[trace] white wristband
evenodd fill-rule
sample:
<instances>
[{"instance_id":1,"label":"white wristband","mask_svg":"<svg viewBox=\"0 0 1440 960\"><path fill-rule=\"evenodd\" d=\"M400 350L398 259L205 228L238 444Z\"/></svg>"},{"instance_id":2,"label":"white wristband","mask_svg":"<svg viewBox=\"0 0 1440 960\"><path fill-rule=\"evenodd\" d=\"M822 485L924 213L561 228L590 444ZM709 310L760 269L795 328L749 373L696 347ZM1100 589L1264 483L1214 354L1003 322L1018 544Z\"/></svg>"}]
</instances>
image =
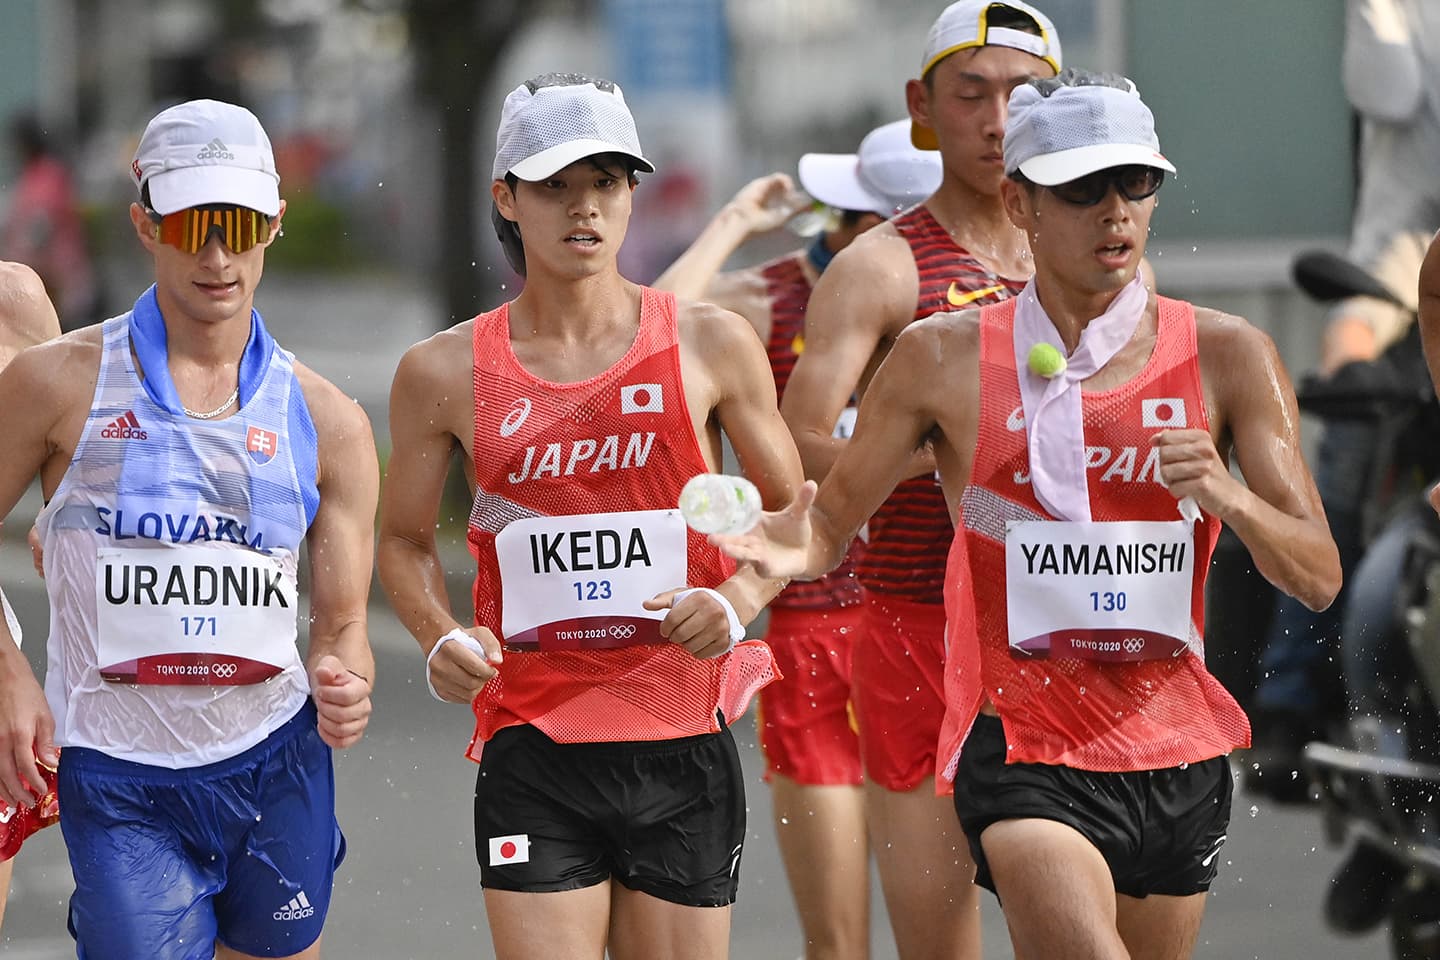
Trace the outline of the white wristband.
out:
<instances>
[{"instance_id":1,"label":"white wristband","mask_svg":"<svg viewBox=\"0 0 1440 960\"><path fill-rule=\"evenodd\" d=\"M716 590L709 588L690 588L676 593L672 601L672 608L689 595L695 593L703 593L710 596L720 603L726 614L729 625L729 649L733 649L735 645L744 639L746 631L731 603L723 594Z\"/></svg>"},{"instance_id":2,"label":"white wristband","mask_svg":"<svg viewBox=\"0 0 1440 960\"><path fill-rule=\"evenodd\" d=\"M436 691L430 678L430 666L433 659L447 641L455 641L477 653L483 659L488 659L483 647L480 642L460 628L455 628L444 635L438 640L427 656L425 676L427 687L432 697L442 702L447 702Z\"/></svg>"},{"instance_id":3,"label":"white wristband","mask_svg":"<svg viewBox=\"0 0 1440 960\"><path fill-rule=\"evenodd\" d=\"M0 589L0 607L3 607L3 613L6 623L17 646L22 644L22 632L21 627L8 600Z\"/></svg>"}]
</instances>

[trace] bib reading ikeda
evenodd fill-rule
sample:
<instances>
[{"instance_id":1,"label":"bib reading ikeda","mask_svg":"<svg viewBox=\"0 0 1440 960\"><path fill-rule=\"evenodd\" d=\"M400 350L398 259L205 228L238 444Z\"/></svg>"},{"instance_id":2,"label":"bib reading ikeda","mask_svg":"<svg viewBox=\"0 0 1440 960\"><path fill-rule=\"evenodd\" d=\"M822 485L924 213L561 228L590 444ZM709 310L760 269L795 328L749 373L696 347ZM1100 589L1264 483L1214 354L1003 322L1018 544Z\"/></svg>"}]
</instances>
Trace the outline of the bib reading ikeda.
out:
<instances>
[{"instance_id":1,"label":"bib reading ikeda","mask_svg":"<svg viewBox=\"0 0 1440 960\"><path fill-rule=\"evenodd\" d=\"M1191 604L1194 568L1193 525L1185 520L1105 522L1027 521L1008 524L1005 539L1007 606L1010 648L1013 655L1056 658L1063 657L1110 661L1133 661L1177 656L1185 651L1191 630Z\"/></svg>"},{"instance_id":2,"label":"bib reading ikeda","mask_svg":"<svg viewBox=\"0 0 1440 960\"><path fill-rule=\"evenodd\" d=\"M643 601L687 583L687 526L677 509L659 510L527 518L510 522L496 535L495 546L502 584L502 631L506 648L521 650L566 650L611 648L665 642L658 630L667 610L645 611Z\"/></svg>"},{"instance_id":3,"label":"bib reading ikeda","mask_svg":"<svg viewBox=\"0 0 1440 960\"><path fill-rule=\"evenodd\" d=\"M98 552L95 585L100 673L105 681L143 684L241 685L261 682L298 663L296 616L297 596L294 572L277 558L249 550L190 545L149 550L105 549Z\"/></svg>"}]
</instances>

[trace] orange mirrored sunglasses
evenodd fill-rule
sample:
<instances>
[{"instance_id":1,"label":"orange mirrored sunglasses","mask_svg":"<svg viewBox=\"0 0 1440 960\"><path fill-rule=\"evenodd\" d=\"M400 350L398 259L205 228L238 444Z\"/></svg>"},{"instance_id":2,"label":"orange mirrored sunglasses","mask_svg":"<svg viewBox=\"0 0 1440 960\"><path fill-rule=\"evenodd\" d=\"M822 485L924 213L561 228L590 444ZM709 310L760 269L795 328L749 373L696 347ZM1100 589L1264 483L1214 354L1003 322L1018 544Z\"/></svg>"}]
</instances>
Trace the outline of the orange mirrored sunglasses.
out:
<instances>
[{"instance_id":1,"label":"orange mirrored sunglasses","mask_svg":"<svg viewBox=\"0 0 1440 960\"><path fill-rule=\"evenodd\" d=\"M218 231L223 242L235 253L243 253L268 240L270 229L270 218L256 210L236 205L207 205L189 208L164 215L151 212L150 217L159 225L157 236L160 241L189 254L195 254L202 249L213 231Z\"/></svg>"}]
</instances>

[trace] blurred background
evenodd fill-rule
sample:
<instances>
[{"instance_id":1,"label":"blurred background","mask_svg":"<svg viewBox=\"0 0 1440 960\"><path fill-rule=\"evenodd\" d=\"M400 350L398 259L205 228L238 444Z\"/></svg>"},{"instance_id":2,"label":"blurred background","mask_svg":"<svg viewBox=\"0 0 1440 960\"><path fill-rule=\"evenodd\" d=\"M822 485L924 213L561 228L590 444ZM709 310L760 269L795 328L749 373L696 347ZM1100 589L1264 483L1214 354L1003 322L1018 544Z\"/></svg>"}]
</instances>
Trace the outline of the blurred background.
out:
<instances>
[{"instance_id":1,"label":"blurred background","mask_svg":"<svg viewBox=\"0 0 1440 960\"><path fill-rule=\"evenodd\" d=\"M905 115L903 89L944 0L0 0L0 130L0 258L25 260L44 276L68 330L126 310L151 279L125 213L135 193L127 171L141 129L158 110L187 98L212 97L246 104L262 119L274 144L288 211L256 302L282 343L358 399L373 420L382 460L389 448L385 396L399 356L410 343L512 297L518 288L489 227L489 171L500 102L518 82L547 71L577 71L618 80L636 116L644 149L659 168L639 186L621 270L641 283L655 278L740 184L775 169L792 173L802 152L851 152L871 127ZM1316 366L1326 313L1293 286L1289 265L1302 248L1346 250L1355 202L1360 123L1341 82L1347 5L1338 0L1038 0L1058 25L1067 64L1127 74L1156 112L1164 152L1180 169L1163 190L1149 251L1161 292L1239 313L1272 334L1293 377ZM342 822L353 841L326 939L339 955L382 958L490 955L476 877L469 807L473 770L461 757L471 729L467 711L428 700L415 647L375 590L370 623L381 676L375 719L363 744L337 758ZM1342 941L1323 927L1319 906L1339 857L1314 815L1247 794L1241 785L1232 837L1197 957L1292 960L1381 954L1382 932ZM734 928L734 956L793 959L802 948L776 848L752 722L735 727L750 776L751 834ZM0 956L23 958L74 955L63 925L71 881L58 829L38 835L20 856ZM0 545L0 577L26 624L30 662L42 673L46 602L20 537ZM1270 596L1238 606L1211 647L1212 665L1249 690ZM454 601L463 604L473 565L463 549L463 493L442 533ZM987 957L1009 957L1002 918L986 898ZM799 244L783 231L737 253L738 266ZM877 898L874 957L894 956ZM20 531L39 504L33 492L9 520Z\"/></svg>"},{"instance_id":2,"label":"blurred background","mask_svg":"<svg viewBox=\"0 0 1440 960\"><path fill-rule=\"evenodd\" d=\"M94 312L61 311L67 328L127 308L144 281L124 212L133 192L126 173L135 141L149 116L173 102L205 95L251 106L273 137L288 208L285 239L268 258L273 270L422 288L437 307L436 327L498 304L511 280L488 227L488 172L498 107L509 88L541 71L577 70L618 80L632 106L646 151L660 168L641 188L623 262L637 281L651 280L686 245L716 206L753 175L793 168L805 151L849 152L875 124L904 116L903 83L915 73L925 31L944 4L934 0L57 0L0 0L0 57L7 66L0 107L11 145L0 159L0 209L13 206L24 156L14 142L14 121L32 116L54 156L68 166L96 267ZM1344 8L1336 1L1049 0L1068 64L1127 73L1156 110L1164 150L1181 171L1160 202L1152 255L1167 291L1235 310L1274 331L1291 364L1306 365L1316 340L1313 325L1292 313L1285 267L1300 246L1343 246L1352 205L1354 124L1339 80Z\"/></svg>"}]
</instances>

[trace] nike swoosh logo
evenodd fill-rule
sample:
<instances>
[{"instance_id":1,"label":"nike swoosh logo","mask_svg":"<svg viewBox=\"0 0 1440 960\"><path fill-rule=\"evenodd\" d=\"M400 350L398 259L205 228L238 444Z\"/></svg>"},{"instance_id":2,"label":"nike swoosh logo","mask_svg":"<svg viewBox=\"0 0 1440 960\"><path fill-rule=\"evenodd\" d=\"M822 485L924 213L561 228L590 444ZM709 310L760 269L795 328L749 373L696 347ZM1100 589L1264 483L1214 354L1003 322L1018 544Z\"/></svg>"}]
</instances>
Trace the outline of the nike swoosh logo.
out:
<instances>
[{"instance_id":1,"label":"nike swoosh logo","mask_svg":"<svg viewBox=\"0 0 1440 960\"><path fill-rule=\"evenodd\" d=\"M1212 850L1209 855L1202 859L1201 863L1202 867L1208 868L1211 862L1218 853L1220 848L1228 837L1223 834L1216 842Z\"/></svg>"},{"instance_id":2,"label":"nike swoosh logo","mask_svg":"<svg viewBox=\"0 0 1440 960\"><path fill-rule=\"evenodd\" d=\"M953 280L946 294L947 301L953 306L961 307L987 296L1005 291L1007 288L1003 285L997 284L982 289L966 292L961 290Z\"/></svg>"}]
</instances>

